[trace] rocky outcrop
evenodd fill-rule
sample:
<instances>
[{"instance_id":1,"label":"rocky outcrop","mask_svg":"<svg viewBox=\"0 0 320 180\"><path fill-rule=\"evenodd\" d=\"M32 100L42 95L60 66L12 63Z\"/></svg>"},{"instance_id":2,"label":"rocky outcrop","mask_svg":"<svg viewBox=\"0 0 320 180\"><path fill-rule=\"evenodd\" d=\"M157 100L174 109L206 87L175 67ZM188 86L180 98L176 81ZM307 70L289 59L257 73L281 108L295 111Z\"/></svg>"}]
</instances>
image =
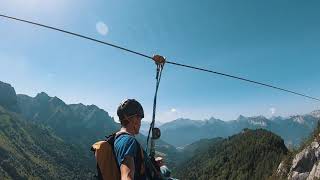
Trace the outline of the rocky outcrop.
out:
<instances>
[{"instance_id":1,"label":"rocky outcrop","mask_svg":"<svg viewBox=\"0 0 320 180\"><path fill-rule=\"evenodd\" d=\"M318 161L313 167L311 172L310 172L309 176L307 180L316 179L320 177L320 164Z\"/></svg>"},{"instance_id":2,"label":"rocky outcrop","mask_svg":"<svg viewBox=\"0 0 320 180\"><path fill-rule=\"evenodd\" d=\"M298 179L296 180L305 179L310 179L309 177L310 173L314 167L320 159L319 158L320 149L319 148L319 143L315 141L311 143L311 145L306 148L296 155L294 159L293 158L292 166L289 173L289 177L290 177L293 179Z\"/></svg>"},{"instance_id":3,"label":"rocky outcrop","mask_svg":"<svg viewBox=\"0 0 320 180\"><path fill-rule=\"evenodd\" d=\"M15 90L11 85L0 81L0 105L7 109L11 111L18 111L19 107L18 109L17 102L17 98Z\"/></svg>"},{"instance_id":4,"label":"rocky outcrop","mask_svg":"<svg viewBox=\"0 0 320 180\"><path fill-rule=\"evenodd\" d=\"M286 177L290 180L311 180L320 179L320 152L319 135L318 137L314 139L314 141L300 152L294 156L293 161L292 159L291 166L289 171L288 173L286 167L285 169L285 164L284 162L280 163L280 164L277 171L277 175L281 177Z\"/></svg>"}]
</instances>

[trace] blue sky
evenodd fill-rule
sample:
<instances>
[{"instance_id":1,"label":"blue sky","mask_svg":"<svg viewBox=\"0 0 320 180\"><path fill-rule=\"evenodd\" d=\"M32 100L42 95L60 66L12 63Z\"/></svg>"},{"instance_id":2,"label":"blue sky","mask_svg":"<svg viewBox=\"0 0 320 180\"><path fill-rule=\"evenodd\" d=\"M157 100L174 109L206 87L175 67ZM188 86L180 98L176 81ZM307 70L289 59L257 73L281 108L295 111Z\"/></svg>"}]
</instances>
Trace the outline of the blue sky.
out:
<instances>
[{"instance_id":1,"label":"blue sky","mask_svg":"<svg viewBox=\"0 0 320 180\"><path fill-rule=\"evenodd\" d=\"M149 55L160 54L168 58L168 60L202 67L276 85L320 98L320 32L320 2L315 0L306 1L278 0L261 1L213 0L194 1L170 0L157 1L153 0L128 1L110 0L81 1L75 0L31 0L27 1L17 0L1 0L0 5L0 13L23 18L72 31L105 41L117 44ZM56 96L68 103L96 104L114 116L118 105L124 98L135 98L142 103L146 111L146 119L150 121L155 82L155 65L146 59L109 47L60 33L26 24L0 19L0 80L12 84L18 93L34 96L41 91L47 92L50 96ZM196 119L204 119L212 117L228 120L236 119L240 114L247 116L263 115L267 116L278 115L286 116L294 114L306 113L319 108L319 103L305 98L231 79L187 69L166 65L160 87L158 103L158 121L165 122L181 117Z\"/></svg>"}]
</instances>

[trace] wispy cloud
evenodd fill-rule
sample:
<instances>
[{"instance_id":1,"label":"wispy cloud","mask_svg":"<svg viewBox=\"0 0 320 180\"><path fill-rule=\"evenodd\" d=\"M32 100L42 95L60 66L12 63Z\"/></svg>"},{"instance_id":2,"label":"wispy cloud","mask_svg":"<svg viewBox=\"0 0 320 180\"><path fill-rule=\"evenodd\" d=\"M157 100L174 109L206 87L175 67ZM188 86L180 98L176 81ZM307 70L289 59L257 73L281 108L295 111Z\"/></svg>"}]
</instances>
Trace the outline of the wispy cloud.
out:
<instances>
[{"instance_id":1,"label":"wispy cloud","mask_svg":"<svg viewBox=\"0 0 320 180\"><path fill-rule=\"evenodd\" d=\"M158 113L157 115L157 119L161 122L163 123L166 122L177 119L178 118L182 115L180 111L178 109L174 108L170 108L166 110Z\"/></svg>"},{"instance_id":2,"label":"wispy cloud","mask_svg":"<svg viewBox=\"0 0 320 180\"><path fill-rule=\"evenodd\" d=\"M276 108L272 107L269 109L269 110L272 115L274 115L276 112Z\"/></svg>"},{"instance_id":3,"label":"wispy cloud","mask_svg":"<svg viewBox=\"0 0 320 180\"><path fill-rule=\"evenodd\" d=\"M170 110L173 114L174 113L178 111L174 108L170 108L172 109Z\"/></svg>"},{"instance_id":4,"label":"wispy cloud","mask_svg":"<svg viewBox=\"0 0 320 180\"><path fill-rule=\"evenodd\" d=\"M96 29L98 33L104 36L106 36L108 34L109 30L108 26L104 23L104 22L100 21L96 23Z\"/></svg>"}]
</instances>

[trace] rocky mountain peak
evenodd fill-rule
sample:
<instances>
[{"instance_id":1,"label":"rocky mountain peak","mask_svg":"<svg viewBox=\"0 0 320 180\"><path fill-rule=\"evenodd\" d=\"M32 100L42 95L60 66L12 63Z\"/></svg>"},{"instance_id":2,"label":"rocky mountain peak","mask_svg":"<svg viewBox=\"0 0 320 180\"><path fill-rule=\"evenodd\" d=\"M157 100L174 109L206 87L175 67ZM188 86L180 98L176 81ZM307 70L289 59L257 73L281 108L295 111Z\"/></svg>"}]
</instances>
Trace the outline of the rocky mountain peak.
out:
<instances>
[{"instance_id":1,"label":"rocky mountain peak","mask_svg":"<svg viewBox=\"0 0 320 180\"><path fill-rule=\"evenodd\" d=\"M222 120L214 118L215 117L212 117L207 121L212 122L218 122L222 121Z\"/></svg>"},{"instance_id":2,"label":"rocky mountain peak","mask_svg":"<svg viewBox=\"0 0 320 180\"><path fill-rule=\"evenodd\" d=\"M56 106L66 106L66 105L62 100L55 96L56 97L50 98L49 102Z\"/></svg>"},{"instance_id":3,"label":"rocky mountain peak","mask_svg":"<svg viewBox=\"0 0 320 180\"><path fill-rule=\"evenodd\" d=\"M17 96L15 90L11 85L0 81L0 105L3 106L8 109L13 111L17 111L18 110L17 101Z\"/></svg>"},{"instance_id":4,"label":"rocky mountain peak","mask_svg":"<svg viewBox=\"0 0 320 180\"><path fill-rule=\"evenodd\" d=\"M299 123L299 124L303 124L305 121L303 117L303 116L298 115L296 116L292 116L293 121Z\"/></svg>"},{"instance_id":5,"label":"rocky mountain peak","mask_svg":"<svg viewBox=\"0 0 320 180\"><path fill-rule=\"evenodd\" d=\"M40 92L42 93L38 93L35 97L35 99L40 100L44 100L48 101L51 97L47 96L49 95L44 92Z\"/></svg>"},{"instance_id":6,"label":"rocky mountain peak","mask_svg":"<svg viewBox=\"0 0 320 180\"><path fill-rule=\"evenodd\" d=\"M313 111L309 114L312 116L317 117L315 118L320 118L320 110L317 110Z\"/></svg>"},{"instance_id":7,"label":"rocky mountain peak","mask_svg":"<svg viewBox=\"0 0 320 180\"><path fill-rule=\"evenodd\" d=\"M254 119L262 120L266 120L268 119L264 116L261 115L252 117Z\"/></svg>"},{"instance_id":8,"label":"rocky mountain peak","mask_svg":"<svg viewBox=\"0 0 320 180\"><path fill-rule=\"evenodd\" d=\"M237 118L237 121L241 121L246 119L248 118L242 115L238 115L240 116Z\"/></svg>"}]
</instances>

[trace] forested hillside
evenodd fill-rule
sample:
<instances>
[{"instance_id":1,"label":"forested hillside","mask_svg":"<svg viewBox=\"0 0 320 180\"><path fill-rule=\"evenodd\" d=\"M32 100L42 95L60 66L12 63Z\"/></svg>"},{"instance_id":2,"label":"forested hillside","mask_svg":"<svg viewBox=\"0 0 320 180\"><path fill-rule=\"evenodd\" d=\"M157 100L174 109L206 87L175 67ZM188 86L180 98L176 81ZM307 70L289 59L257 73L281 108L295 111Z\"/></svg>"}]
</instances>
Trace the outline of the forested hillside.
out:
<instances>
[{"instance_id":1,"label":"forested hillside","mask_svg":"<svg viewBox=\"0 0 320 180\"><path fill-rule=\"evenodd\" d=\"M197 154L190 159L188 159L176 170L175 175L181 179L199 180L240 179L246 180L251 179L265 179L270 176L277 167L281 160L288 151L282 139L278 136L268 131L260 129L256 130L249 130L247 129L239 134L230 137L224 140L220 143L212 146L207 150Z\"/></svg>"},{"instance_id":2,"label":"forested hillside","mask_svg":"<svg viewBox=\"0 0 320 180\"><path fill-rule=\"evenodd\" d=\"M38 178L43 179L87 179L92 176L92 172L90 172L89 168L88 160L84 154L83 150L64 141L53 134L51 130L39 125L29 123L22 119L22 117L6 110L0 105L0 163L1 161L0 170L0 179L34 179Z\"/></svg>"}]
</instances>

